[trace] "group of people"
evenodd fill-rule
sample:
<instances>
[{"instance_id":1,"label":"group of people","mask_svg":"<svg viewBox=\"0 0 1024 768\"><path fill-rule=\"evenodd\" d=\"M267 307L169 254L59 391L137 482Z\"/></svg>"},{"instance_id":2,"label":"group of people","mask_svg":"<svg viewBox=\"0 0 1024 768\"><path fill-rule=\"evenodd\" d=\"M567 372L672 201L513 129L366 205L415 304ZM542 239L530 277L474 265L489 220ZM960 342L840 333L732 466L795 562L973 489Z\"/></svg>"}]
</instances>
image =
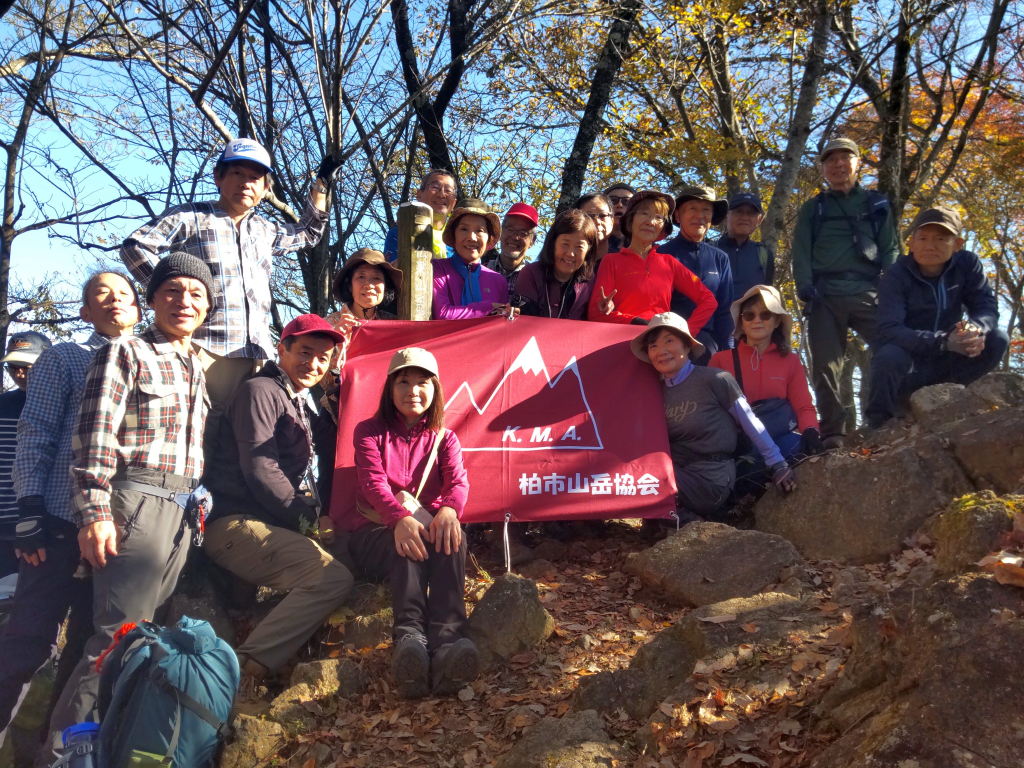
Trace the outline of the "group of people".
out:
<instances>
[{"instance_id":1,"label":"group of people","mask_svg":"<svg viewBox=\"0 0 1024 768\"><path fill-rule=\"evenodd\" d=\"M327 221L326 202L338 163L324 158L298 224L279 224L254 212L272 185L272 159L258 143L239 138L227 144L212 173L220 199L174 207L127 238L120 253L131 274L103 270L83 285L81 318L95 330L86 341L55 344L32 332L13 335L4 361L19 390L0 399L0 458L13 466L9 485L0 478L0 519L20 573L8 623L0 638L0 729L6 727L23 687L50 655L65 617L70 616L49 732L54 751L64 727L96 717L97 662L123 624L156 617L194 548L234 578L288 593L236 649L249 695L285 664L351 592L355 577L390 581L394 612L393 673L399 692L408 697L454 692L476 676L479 655L467 628L463 589L467 543L461 520L470 488L457 435L444 425L444 397L436 358L423 348L401 349L370 396L380 405L353 433L357 479L352 513L333 519L328 515L337 436L338 381L354 331L364 323L392 320L404 280L396 264L397 232L389 232L382 251L365 248L349 256L332 285L339 310L326 318L303 314L272 333L270 281L274 260L318 243ZM792 463L841 443L846 422L838 385L849 329L859 332L874 352L867 419L875 427L895 415L910 390L939 381L969 382L999 364L1009 343L997 324L997 304L978 256L964 249L960 218L948 208L927 208L913 222L905 257L886 200L858 184L859 148L846 138L827 143L818 160L829 189L802 206L793 240L793 272L807 318L815 401L791 341L793 319L775 286L775 254L752 238L764 215L761 199L746 191L724 201L709 187L685 187L676 197L622 183L586 196L554 218L535 262L526 258L539 233L538 212L518 202L501 218L479 199L456 200L456 180L444 170L427 173L416 196L434 210L433 318L448 319L523 315L639 325L631 350L661 378L667 434L676 476L679 520L722 519L724 509L772 484L785 493L795 488ZM145 300L155 320L136 336ZM724 223L725 233L712 245L711 227Z\"/></svg>"}]
</instances>

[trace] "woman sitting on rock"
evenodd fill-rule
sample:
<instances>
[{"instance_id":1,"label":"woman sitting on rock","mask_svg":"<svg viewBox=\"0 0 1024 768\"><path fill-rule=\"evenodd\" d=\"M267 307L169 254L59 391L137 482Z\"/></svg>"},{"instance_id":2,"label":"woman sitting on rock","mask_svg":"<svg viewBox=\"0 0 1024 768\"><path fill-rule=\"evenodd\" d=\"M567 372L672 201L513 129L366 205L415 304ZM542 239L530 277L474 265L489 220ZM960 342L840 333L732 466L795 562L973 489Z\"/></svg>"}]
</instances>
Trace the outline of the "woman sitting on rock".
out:
<instances>
[{"instance_id":1,"label":"woman sitting on rock","mask_svg":"<svg viewBox=\"0 0 1024 768\"><path fill-rule=\"evenodd\" d=\"M681 524L712 517L721 510L732 491L737 476L733 455L737 447L737 424L758 449L773 473L772 479L780 490L787 493L796 487L793 473L761 423L751 411L746 399L731 375L719 369L696 366L688 359L692 351L698 358L704 351L703 345L695 340L683 318L669 312L656 315L645 330L631 342L631 348L638 358L653 365L664 383L663 395L668 434L678 492L678 512Z\"/></svg>"},{"instance_id":2,"label":"woman sitting on rock","mask_svg":"<svg viewBox=\"0 0 1024 768\"><path fill-rule=\"evenodd\" d=\"M541 251L536 261L526 265L522 270L516 285L516 294L512 300L513 305L519 307L522 314L539 317L586 320L591 291L597 230L591 219L580 210L570 209L557 217L546 237Z\"/></svg>"},{"instance_id":3,"label":"woman sitting on rock","mask_svg":"<svg viewBox=\"0 0 1024 768\"><path fill-rule=\"evenodd\" d=\"M727 371L734 376L751 406L787 461L801 456L821 453L824 449L819 436L817 414L810 394L804 369L797 355L790 353L792 318L783 305L779 292L772 286L755 285L731 306L737 342L733 349L720 351L712 357L709 366ZM767 470L761 457L750 445L740 460L738 472L743 481L737 481L737 496L763 488Z\"/></svg>"},{"instance_id":4,"label":"woman sitting on rock","mask_svg":"<svg viewBox=\"0 0 1024 768\"><path fill-rule=\"evenodd\" d=\"M518 310L509 306L508 281L500 274L482 265L481 259L488 249L500 240L501 224L499 217L483 202L477 199L468 198L459 201L448 220L443 233L443 242L456 251L450 258L433 260L433 296L432 319L463 319L497 315L518 314Z\"/></svg>"},{"instance_id":5,"label":"woman sitting on rock","mask_svg":"<svg viewBox=\"0 0 1024 768\"><path fill-rule=\"evenodd\" d=\"M467 540L459 522L470 490L456 434L444 428L444 400L435 357L424 349L411 348L398 351L391 360L376 416L355 426L354 443L357 476L356 511L339 523L351 533L350 550L355 563L371 581L390 580L394 623L392 673L399 693L407 698L454 693L476 677L480 655L469 636L464 597L464 586Z\"/></svg>"}]
</instances>

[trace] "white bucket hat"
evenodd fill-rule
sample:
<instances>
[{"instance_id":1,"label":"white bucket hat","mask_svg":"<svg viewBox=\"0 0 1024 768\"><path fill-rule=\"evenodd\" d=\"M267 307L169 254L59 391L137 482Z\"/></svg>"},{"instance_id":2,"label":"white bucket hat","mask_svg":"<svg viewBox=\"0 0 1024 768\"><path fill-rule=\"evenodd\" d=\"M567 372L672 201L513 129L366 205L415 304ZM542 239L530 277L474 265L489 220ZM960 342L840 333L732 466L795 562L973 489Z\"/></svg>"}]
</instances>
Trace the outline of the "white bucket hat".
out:
<instances>
[{"instance_id":1,"label":"white bucket hat","mask_svg":"<svg viewBox=\"0 0 1024 768\"><path fill-rule=\"evenodd\" d=\"M791 315L785 308L779 291L772 286L762 285L754 285L742 297L732 303L730 309L735 328L734 333L735 338L740 338L743 332L740 320L740 313L742 305L751 298L759 294L767 310L781 317L782 331L788 343L791 338L793 320Z\"/></svg>"},{"instance_id":2,"label":"white bucket hat","mask_svg":"<svg viewBox=\"0 0 1024 768\"><path fill-rule=\"evenodd\" d=\"M403 369L413 367L422 369L435 376L439 376L438 365L435 357L425 349L419 348L406 348L396 352L392 358L388 368L387 375Z\"/></svg>"},{"instance_id":3,"label":"white bucket hat","mask_svg":"<svg viewBox=\"0 0 1024 768\"><path fill-rule=\"evenodd\" d=\"M691 356L700 358L705 352L705 346L697 341L690 332L686 320L677 314L670 312L656 314L645 329L629 343L635 356L644 362L651 363L647 351L647 338L653 332L663 328L669 328L680 334L691 348Z\"/></svg>"}]
</instances>

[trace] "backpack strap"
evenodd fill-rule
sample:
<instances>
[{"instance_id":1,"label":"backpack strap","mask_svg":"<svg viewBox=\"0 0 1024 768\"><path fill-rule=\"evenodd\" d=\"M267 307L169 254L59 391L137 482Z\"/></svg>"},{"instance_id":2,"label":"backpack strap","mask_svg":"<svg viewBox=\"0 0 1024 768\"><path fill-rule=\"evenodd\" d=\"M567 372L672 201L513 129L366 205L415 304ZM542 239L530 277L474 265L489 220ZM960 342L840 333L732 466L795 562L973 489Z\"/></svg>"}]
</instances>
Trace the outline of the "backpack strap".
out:
<instances>
[{"instance_id":1,"label":"backpack strap","mask_svg":"<svg viewBox=\"0 0 1024 768\"><path fill-rule=\"evenodd\" d=\"M826 201L826 196L824 192L820 192L815 198L815 204L812 212L811 231L811 246L812 252L815 243L820 233L820 229L824 220L824 212Z\"/></svg>"},{"instance_id":2,"label":"backpack strap","mask_svg":"<svg viewBox=\"0 0 1024 768\"><path fill-rule=\"evenodd\" d=\"M178 707L178 715L175 727L172 747L167 754L172 756L177 746L178 733L180 729L180 707L184 706L208 724L216 731L218 740L222 741L233 734L233 730L229 723L220 719L211 711L188 694L170 682L165 668L158 663L169 654L161 645L154 643L151 652L151 668L149 677L156 687L160 690L175 697Z\"/></svg>"},{"instance_id":3,"label":"backpack strap","mask_svg":"<svg viewBox=\"0 0 1024 768\"><path fill-rule=\"evenodd\" d=\"M743 390L743 381L738 346L733 346L731 350L735 373L734 377L738 384L742 393Z\"/></svg>"}]
</instances>

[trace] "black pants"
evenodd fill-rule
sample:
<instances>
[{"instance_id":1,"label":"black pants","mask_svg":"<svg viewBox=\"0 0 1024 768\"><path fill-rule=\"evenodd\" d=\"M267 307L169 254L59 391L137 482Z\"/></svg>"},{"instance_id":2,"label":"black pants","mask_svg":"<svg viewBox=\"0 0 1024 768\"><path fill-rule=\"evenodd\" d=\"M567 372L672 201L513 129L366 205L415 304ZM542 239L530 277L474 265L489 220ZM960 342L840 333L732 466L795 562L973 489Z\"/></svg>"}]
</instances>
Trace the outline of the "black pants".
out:
<instances>
[{"instance_id":1,"label":"black pants","mask_svg":"<svg viewBox=\"0 0 1024 768\"><path fill-rule=\"evenodd\" d=\"M695 365L704 366L708 365L712 356L719 350L717 343L708 330L701 330L694 338L705 347L705 353L698 358L690 358Z\"/></svg>"},{"instance_id":2,"label":"black pants","mask_svg":"<svg viewBox=\"0 0 1024 768\"><path fill-rule=\"evenodd\" d=\"M53 653L60 629L70 608L71 613L66 633L66 642L58 660L54 691L54 702L81 658L85 643L92 634L92 581L72 578L80 560L77 525L53 517L47 521L49 534L46 546L46 560L35 567L22 560L17 587L12 603L10 620L0 635L0 731L8 725L23 688Z\"/></svg>"},{"instance_id":3,"label":"black pants","mask_svg":"<svg viewBox=\"0 0 1024 768\"><path fill-rule=\"evenodd\" d=\"M393 638L396 642L407 634L416 633L426 635L430 651L469 635L464 596L465 568L468 546L464 530L459 550L448 555L436 552L433 544L427 543L428 559L422 563L398 554L395 548L393 530L388 526L368 525L351 534L350 551L357 566L368 580L380 582L387 578L391 587L394 619Z\"/></svg>"},{"instance_id":4,"label":"black pants","mask_svg":"<svg viewBox=\"0 0 1024 768\"><path fill-rule=\"evenodd\" d=\"M996 368L1004 356L1009 345L1009 339L1004 331L996 329L987 333L983 352L973 358L951 352L929 357L914 357L897 345L887 344L876 349L872 360L870 397L866 415L871 425L878 426L893 417L899 401L922 387L940 383L956 383L967 385Z\"/></svg>"}]
</instances>

